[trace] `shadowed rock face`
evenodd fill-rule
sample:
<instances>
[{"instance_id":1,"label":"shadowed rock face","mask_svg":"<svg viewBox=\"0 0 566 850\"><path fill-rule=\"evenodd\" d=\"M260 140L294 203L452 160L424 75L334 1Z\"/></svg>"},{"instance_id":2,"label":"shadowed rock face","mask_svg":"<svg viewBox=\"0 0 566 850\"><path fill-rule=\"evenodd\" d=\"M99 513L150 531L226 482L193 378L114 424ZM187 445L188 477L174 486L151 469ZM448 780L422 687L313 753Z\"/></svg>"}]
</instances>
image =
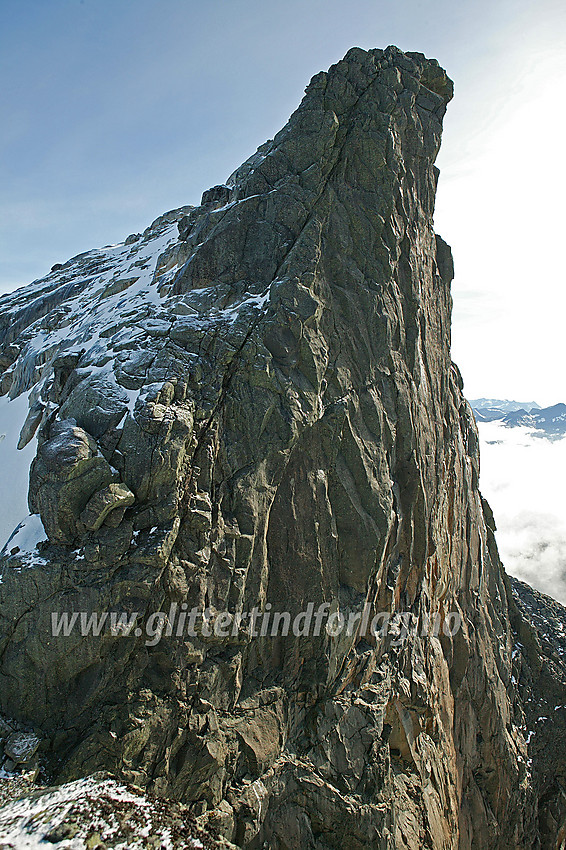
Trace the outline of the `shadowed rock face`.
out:
<instances>
[{"instance_id":1,"label":"shadowed rock face","mask_svg":"<svg viewBox=\"0 0 566 850\"><path fill-rule=\"evenodd\" d=\"M206 192L201 206L169 213L126 244L76 258L55 272L60 300L42 302L45 280L0 301L8 330L1 353L3 392L30 394L30 416L22 428L25 442L38 427L38 454L31 473L30 506L41 513L50 541L42 546L41 562L21 551L4 558L0 600L0 706L3 712L41 731L56 779L76 778L102 769L186 803L238 846L254 848L552 848L565 824L563 743L558 742L552 782L546 765L538 775L542 737L529 753L524 681L539 681L543 654L526 609L514 601L497 555L492 514L478 492L478 438L450 352L452 253L432 227L441 123L453 86L436 61L392 49L356 50L312 80L289 124L221 185ZM167 633L149 647L145 635L51 636L51 611L140 611L140 624L173 605L188 609L301 612L311 603L351 620L349 631L275 637L238 628L190 636ZM420 625L415 635L361 633L362 615L411 613ZM462 620L460 630L426 628L452 612ZM552 698L566 703L561 667L554 666Z\"/></svg>"}]
</instances>

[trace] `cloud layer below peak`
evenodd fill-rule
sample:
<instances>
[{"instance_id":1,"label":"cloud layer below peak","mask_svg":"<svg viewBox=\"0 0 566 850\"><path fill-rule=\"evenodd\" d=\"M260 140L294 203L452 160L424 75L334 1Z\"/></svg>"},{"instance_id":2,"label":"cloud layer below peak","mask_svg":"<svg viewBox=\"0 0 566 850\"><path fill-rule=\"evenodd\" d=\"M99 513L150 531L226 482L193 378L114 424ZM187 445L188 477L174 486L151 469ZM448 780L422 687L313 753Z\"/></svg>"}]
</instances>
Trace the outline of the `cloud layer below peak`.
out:
<instances>
[{"instance_id":1,"label":"cloud layer below peak","mask_svg":"<svg viewBox=\"0 0 566 850\"><path fill-rule=\"evenodd\" d=\"M507 428L499 422L479 423L481 446L481 469L480 486L493 510L497 526L496 536L502 562L508 572L566 605L566 438L554 441L539 436L525 427Z\"/></svg>"}]
</instances>

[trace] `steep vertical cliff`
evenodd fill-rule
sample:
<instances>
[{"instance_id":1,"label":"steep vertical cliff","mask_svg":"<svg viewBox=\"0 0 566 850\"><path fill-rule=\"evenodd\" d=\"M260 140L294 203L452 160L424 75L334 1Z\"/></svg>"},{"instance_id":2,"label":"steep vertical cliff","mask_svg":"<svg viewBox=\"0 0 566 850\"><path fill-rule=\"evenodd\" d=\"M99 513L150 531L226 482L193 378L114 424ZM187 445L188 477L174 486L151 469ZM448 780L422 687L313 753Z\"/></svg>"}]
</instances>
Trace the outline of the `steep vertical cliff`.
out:
<instances>
[{"instance_id":1,"label":"steep vertical cliff","mask_svg":"<svg viewBox=\"0 0 566 850\"><path fill-rule=\"evenodd\" d=\"M478 489L479 458L476 426L450 353L452 255L432 224L441 126L453 85L435 61L393 49L355 50L312 81L290 122L220 186L205 192L200 206L171 212L125 243L77 257L32 286L0 300L2 391L14 400L28 393L29 411L18 444L35 447L29 477L29 505L32 516L5 548L0 589L0 710L41 733L45 759L58 781L105 769L166 797L194 804L193 811L241 848L560 848L566 819L563 742L549 768L540 735L533 738L528 703L540 685L545 655L526 602L514 599L496 553L493 518ZM131 634L53 634L53 612L138 614ZM562 667L547 671L556 708L566 703ZM299 617L296 633L281 634L263 614ZM190 634L178 618L194 609L207 612ZM169 612L170 622L156 635L159 612ZM238 611L253 615L236 622L228 615Z\"/></svg>"}]
</instances>

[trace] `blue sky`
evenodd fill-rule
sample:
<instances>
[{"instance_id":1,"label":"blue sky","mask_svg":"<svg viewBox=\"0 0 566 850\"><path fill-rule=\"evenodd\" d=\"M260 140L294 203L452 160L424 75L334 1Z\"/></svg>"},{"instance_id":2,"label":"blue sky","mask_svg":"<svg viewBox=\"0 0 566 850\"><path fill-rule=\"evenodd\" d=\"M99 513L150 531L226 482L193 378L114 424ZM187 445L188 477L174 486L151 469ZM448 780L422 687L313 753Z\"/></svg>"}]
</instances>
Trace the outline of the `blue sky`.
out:
<instances>
[{"instance_id":1,"label":"blue sky","mask_svg":"<svg viewBox=\"0 0 566 850\"><path fill-rule=\"evenodd\" d=\"M44 275L52 265L90 248L118 241L144 228L163 211L200 200L201 191L220 181L284 123L298 103L310 76L342 57L351 46L382 47L392 43L436 57L456 82L456 95L446 118L436 222L439 231L452 244L456 261L454 356L462 368L468 394L533 398L545 405L566 396L560 365L565 283L561 252L566 182L561 166L566 128L562 114L566 68L566 10L562 2L511 0L386 0L288 0L284 3L263 0L0 0L0 186L0 293Z\"/></svg>"}]
</instances>

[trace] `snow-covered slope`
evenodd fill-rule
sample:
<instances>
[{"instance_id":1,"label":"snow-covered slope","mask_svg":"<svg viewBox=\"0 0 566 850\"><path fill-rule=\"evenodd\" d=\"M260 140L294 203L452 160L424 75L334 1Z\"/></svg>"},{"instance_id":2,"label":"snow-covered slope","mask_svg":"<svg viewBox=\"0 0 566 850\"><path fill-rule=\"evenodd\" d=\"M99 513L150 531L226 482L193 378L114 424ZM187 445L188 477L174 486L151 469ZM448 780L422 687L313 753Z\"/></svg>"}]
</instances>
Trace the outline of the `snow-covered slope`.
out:
<instances>
[{"instance_id":1,"label":"snow-covered slope","mask_svg":"<svg viewBox=\"0 0 566 850\"><path fill-rule=\"evenodd\" d=\"M122 243L84 253L53 269L47 276L0 299L0 551L18 524L27 522L27 531L11 544L32 549L43 536L40 523L27 521L29 468L37 450L36 435L56 406L52 401L54 389L59 391L71 371L98 382L123 408L113 426L122 427L126 416L132 414L139 395L148 390L144 378L165 343L173 350L186 334L205 341L210 330L223 325L239 333L234 326L240 314L249 317L264 307L269 292L236 292L221 286L196 286L187 292L176 293L172 284L180 269L189 265L193 253L207 234L221 223L224 212L236 202L224 206L223 199L207 201L199 207L183 207L160 216L142 234L130 236ZM96 405L97 392L90 392L84 402ZM197 235L191 233L191 212L198 222ZM231 191L226 187L220 187L222 196ZM178 233L181 225L185 229L181 239Z\"/></svg>"},{"instance_id":2,"label":"snow-covered slope","mask_svg":"<svg viewBox=\"0 0 566 850\"><path fill-rule=\"evenodd\" d=\"M0 336L6 356L16 355L15 360L2 376L2 390L7 393L0 401L0 550L19 523L25 520L28 514L27 503L29 468L36 451L35 438L18 450L21 431L31 406L38 401L53 372L52 363L59 354L80 354L86 364L95 362L110 375L112 371L111 357L119 346L120 326L135 320L134 327L126 332L128 338L142 333L140 324L159 303L155 274L158 256L177 239L177 213L159 218L143 235L133 241L81 254L44 278L0 299ZM117 333L106 338L101 335L113 324ZM159 280L162 284L169 276L165 271Z\"/></svg>"},{"instance_id":3,"label":"snow-covered slope","mask_svg":"<svg viewBox=\"0 0 566 850\"><path fill-rule=\"evenodd\" d=\"M16 527L29 513L27 505L29 470L36 448L34 439L21 451L17 450L20 431L28 413L28 394L24 393L12 401L6 395L0 399L0 551Z\"/></svg>"},{"instance_id":4,"label":"snow-covered slope","mask_svg":"<svg viewBox=\"0 0 566 850\"><path fill-rule=\"evenodd\" d=\"M138 789L101 776L96 776L74 782L55 788L45 788L13 800L0 808L0 834L3 841L2 847L20 850L35 850L56 845L67 850L88 850L95 847L115 848L115 850L141 850L158 847L173 850L217 847L221 844L200 829L185 809L177 804L147 797ZM0 791L3 783L9 784L12 779L0 770Z\"/></svg>"}]
</instances>

